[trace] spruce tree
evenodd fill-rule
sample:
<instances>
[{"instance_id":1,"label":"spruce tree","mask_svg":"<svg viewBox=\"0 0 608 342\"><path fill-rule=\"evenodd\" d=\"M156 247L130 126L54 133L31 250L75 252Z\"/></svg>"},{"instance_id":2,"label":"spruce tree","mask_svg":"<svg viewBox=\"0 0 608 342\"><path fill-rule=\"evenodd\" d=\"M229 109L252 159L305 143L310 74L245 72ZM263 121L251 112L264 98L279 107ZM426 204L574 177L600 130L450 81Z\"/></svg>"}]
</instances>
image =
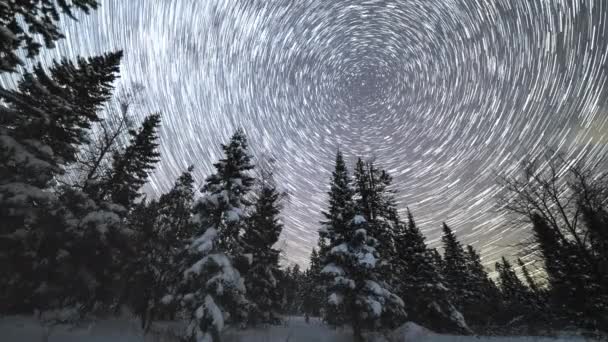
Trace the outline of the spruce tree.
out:
<instances>
[{"instance_id":1,"label":"spruce tree","mask_svg":"<svg viewBox=\"0 0 608 342\"><path fill-rule=\"evenodd\" d=\"M146 117L138 130L130 130L129 135L131 136L129 144L124 150L113 155L112 166L105 180L99 184L100 189L90 188L93 194L98 193L101 199L105 199L129 209L140 195L139 190L146 182L150 171L154 169L155 165L159 160L160 155L157 150L158 146L158 131L160 124L160 114L151 114Z\"/></svg>"},{"instance_id":2,"label":"spruce tree","mask_svg":"<svg viewBox=\"0 0 608 342\"><path fill-rule=\"evenodd\" d=\"M443 234L442 239L444 250L443 267L443 273L449 287L452 292L454 303L459 309L463 308L470 296L467 290L467 261L466 254L461 244L447 224L443 223Z\"/></svg>"},{"instance_id":3,"label":"spruce tree","mask_svg":"<svg viewBox=\"0 0 608 342\"><path fill-rule=\"evenodd\" d=\"M433 259L435 253L427 248L424 237L416 225L410 211L408 209L408 223L399 225L400 229L396 237L398 274L400 275L398 293L408 309L409 319L430 328L435 331L442 332L470 333L470 330L462 316L451 303L449 291Z\"/></svg>"},{"instance_id":4,"label":"spruce tree","mask_svg":"<svg viewBox=\"0 0 608 342\"><path fill-rule=\"evenodd\" d=\"M66 14L70 18L76 20L76 11L81 11L87 14L98 7L98 2L94 0L55 1L49 0L31 0L27 1L5 1L0 8L0 52L0 71L14 72L17 66L25 64L15 52L21 48L25 48L27 58L32 58L38 55L42 47L41 40L47 48L53 48L56 41L64 37L60 29L60 13Z\"/></svg>"},{"instance_id":5,"label":"spruce tree","mask_svg":"<svg viewBox=\"0 0 608 342\"><path fill-rule=\"evenodd\" d=\"M389 174L385 171L376 167L373 162L363 162L360 157L355 165L354 180L354 201L357 208L368 222L369 228L369 235L377 239L379 243L377 247L379 252L383 257L382 265L379 265L379 271L383 274L381 278L387 288L396 289L399 283L398 274L397 256L395 242L397 232L401 223L396 207L394 196L394 192L391 188L391 184L392 180Z\"/></svg>"},{"instance_id":6,"label":"spruce tree","mask_svg":"<svg viewBox=\"0 0 608 342\"><path fill-rule=\"evenodd\" d=\"M306 316L320 316L323 300L325 294L321 285L322 281L321 274L321 259L315 248L313 248L310 258L310 266L305 273L305 281L303 285L303 310Z\"/></svg>"},{"instance_id":7,"label":"spruce tree","mask_svg":"<svg viewBox=\"0 0 608 342\"><path fill-rule=\"evenodd\" d=\"M1 92L6 105L1 109L7 114L5 124L0 129L0 221L6 224L0 230L3 236L0 263L4 275L0 281L3 294L11 298L21 298L18 303L7 299L7 310L49 309L71 307L81 312L93 306L96 301L108 299L107 283L113 276L116 263L121 253L112 247L118 247L125 238L117 216L76 189L56 187L55 180L63 174L66 166L74 161L77 145L85 143L89 126L98 120L97 111L111 96L112 84L116 77L122 52L79 60L77 64L66 61L55 63L46 73L40 65L24 75L16 90Z\"/></svg>"},{"instance_id":8,"label":"spruce tree","mask_svg":"<svg viewBox=\"0 0 608 342\"><path fill-rule=\"evenodd\" d=\"M529 297L529 291L517 275L511 264L507 261L505 257L502 257L501 262L496 262L496 271L498 274L498 281L505 306L505 309L508 315L512 318L516 318L527 313L530 309L526 304Z\"/></svg>"},{"instance_id":9,"label":"spruce tree","mask_svg":"<svg viewBox=\"0 0 608 342\"><path fill-rule=\"evenodd\" d=\"M471 245L467 245L466 255L467 279L466 285L469 296L464 305L463 311L468 321L472 322L478 325L486 325L494 321L495 306L500 303L500 295L498 289L493 281L489 278L488 274L482 264L480 256L477 252Z\"/></svg>"},{"instance_id":10,"label":"spruce tree","mask_svg":"<svg viewBox=\"0 0 608 342\"><path fill-rule=\"evenodd\" d=\"M249 204L248 197L254 179L248 174L252 167L247 149L247 141L243 131L239 129L231 138L227 145L222 145L225 157L215 164L216 172L208 177L202 189L204 196L195 204L193 222L196 226L196 231L180 262L183 277L173 293L163 298L164 304L177 301L190 318L187 334L191 340L218 342L227 317L233 322L246 320L248 302L245 297L246 288L241 273L234 265L243 261L243 248L239 238L245 227L247 219L245 213Z\"/></svg>"},{"instance_id":11,"label":"spruce tree","mask_svg":"<svg viewBox=\"0 0 608 342\"><path fill-rule=\"evenodd\" d=\"M368 223L362 215L356 215L351 222L350 233L344 236L345 241L331 248L327 255L327 263L322 270L323 274L331 277L328 287L329 296L328 304L334 308L332 313L336 315L332 322L337 325L350 324L353 329L355 341L363 341L363 331L395 327L405 317L404 304L402 300L383 285L381 274L378 269L381 264L381 257L375 247L377 243L376 239L367 235Z\"/></svg>"},{"instance_id":12,"label":"spruce tree","mask_svg":"<svg viewBox=\"0 0 608 342\"><path fill-rule=\"evenodd\" d=\"M192 173L193 168L189 167L176 181L172 189L168 192L161 195L158 201L143 201L135 205L133 212L129 216L129 227L137 233L134 243L136 247L136 256L134 262L130 263L126 269L128 282L124 299L129 303L135 314L140 317L144 328L148 327L151 320L161 318L171 318L174 314L174 307L164 306L160 301L168 289L175 287L176 277L175 265L179 262L181 251L187 243L187 239L193 234L193 226L190 221L194 199L194 193Z\"/></svg>"},{"instance_id":13,"label":"spruce tree","mask_svg":"<svg viewBox=\"0 0 608 342\"><path fill-rule=\"evenodd\" d=\"M246 253L252 255L252 264L245 276L245 282L247 289L247 295L250 302L249 323L254 326L260 323L276 324L280 322L278 314L280 310L280 292L278 288L279 251L273 248L279 238L283 225L279 217L281 207L280 203L281 194L276 187L271 173L266 172L260 181L260 187L253 205L253 210L247 221L247 227L242 239L244 244Z\"/></svg>"},{"instance_id":14,"label":"spruce tree","mask_svg":"<svg viewBox=\"0 0 608 342\"><path fill-rule=\"evenodd\" d=\"M325 219L322 223L322 227L319 232L320 238L319 242L320 252L323 255L330 246L334 246L343 242L344 237L347 233L349 228L349 222L354 215L352 198L353 194L347 169L341 152L337 151L334 170L330 182L329 201L329 207L328 211L321 212ZM328 243L327 247L320 244Z\"/></svg>"}]
</instances>

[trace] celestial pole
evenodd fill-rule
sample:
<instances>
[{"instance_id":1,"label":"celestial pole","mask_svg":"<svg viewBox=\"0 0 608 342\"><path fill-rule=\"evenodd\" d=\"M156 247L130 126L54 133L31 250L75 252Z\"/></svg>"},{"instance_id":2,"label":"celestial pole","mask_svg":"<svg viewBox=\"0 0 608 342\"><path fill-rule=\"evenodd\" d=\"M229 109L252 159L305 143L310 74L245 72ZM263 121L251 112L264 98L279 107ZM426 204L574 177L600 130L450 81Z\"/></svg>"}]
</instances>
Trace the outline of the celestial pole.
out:
<instances>
[{"instance_id":1,"label":"celestial pole","mask_svg":"<svg viewBox=\"0 0 608 342\"><path fill-rule=\"evenodd\" d=\"M512 255L517 251L510 246L524 239L526 232L510 224L510 218L496 211L497 173L515 175L522 159L538 156L551 147L574 159L586 154L591 160L608 153L608 103L607 99L608 3L604 0L363 0L353 1L333 0L102 0L100 9L76 21L61 21L66 38L40 57L47 62L55 58L93 55L122 48L124 52L119 88L139 83L145 87L133 114L136 119L156 110L162 114L161 160L146 191L157 193L168 190L176 177L192 163L199 185L221 155L220 145L240 126L245 130L255 155L274 157L276 182L290 194L283 213L285 227L282 238L287 260L305 265L311 249L316 243L321 210L325 208L330 174L338 146L352 166L356 157L372 158L393 176L400 210L408 206L431 245L436 247L441 233L441 221L446 221L464 243L475 245L487 266L502 255Z\"/></svg>"}]
</instances>

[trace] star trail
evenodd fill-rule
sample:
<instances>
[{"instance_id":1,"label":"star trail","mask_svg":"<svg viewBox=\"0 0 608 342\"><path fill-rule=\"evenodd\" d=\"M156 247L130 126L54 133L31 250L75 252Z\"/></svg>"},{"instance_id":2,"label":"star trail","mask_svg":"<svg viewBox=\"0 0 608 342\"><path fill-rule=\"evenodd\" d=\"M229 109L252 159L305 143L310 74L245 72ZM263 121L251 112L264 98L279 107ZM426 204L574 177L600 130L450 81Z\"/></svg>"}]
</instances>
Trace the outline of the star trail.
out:
<instances>
[{"instance_id":1,"label":"star trail","mask_svg":"<svg viewBox=\"0 0 608 342\"><path fill-rule=\"evenodd\" d=\"M288 261L305 265L312 247L316 244L321 210L326 207L326 194L336 149L340 147L352 165L356 156L371 158L392 174L401 210L408 206L433 247L438 242L442 220L448 222L463 242L475 245L488 265L502 255L514 254L512 246L527 234L509 223L509 218L497 211L495 197L501 190L496 181L496 172L514 175L522 158L540 155L550 146L575 159L585 153L593 159L608 152L607 58L608 54L608 3L604 0L409 0L405 1L279 0L128 0L103 0L100 9L75 21L63 20L66 38L41 57L46 60L62 57L87 56L118 49L125 51L119 88L140 82L145 88L133 114L138 119L153 111L162 113L161 149L162 161L151 178L150 193L166 191L181 172L193 163L199 185L221 155L220 143L225 142L237 127L244 127L255 156L271 155L276 161L276 180L290 195L283 214L285 225L281 243Z\"/></svg>"}]
</instances>

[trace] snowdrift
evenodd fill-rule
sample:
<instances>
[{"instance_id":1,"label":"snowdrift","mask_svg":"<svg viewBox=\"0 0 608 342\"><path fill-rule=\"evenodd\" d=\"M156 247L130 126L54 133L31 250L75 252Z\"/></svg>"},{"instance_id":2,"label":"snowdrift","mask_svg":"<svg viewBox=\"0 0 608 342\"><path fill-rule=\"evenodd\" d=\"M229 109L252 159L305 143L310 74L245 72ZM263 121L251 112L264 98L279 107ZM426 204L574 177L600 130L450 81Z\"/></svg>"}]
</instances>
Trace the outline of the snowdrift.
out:
<instances>
[{"instance_id":1,"label":"snowdrift","mask_svg":"<svg viewBox=\"0 0 608 342\"><path fill-rule=\"evenodd\" d=\"M134 319L106 319L93 322L83 323L77 326L58 325L52 326L45 325L31 317L6 317L0 319L0 341L5 342L179 342L179 335L183 326L175 322L156 322L147 334L143 333L139 326L139 322ZM317 320L313 319L308 323L301 317L288 317L283 325L263 327L255 329L239 330L228 329L223 335L223 342L349 342L353 340L350 329L332 329ZM565 336L557 338L537 337L494 337L472 336L457 336L437 334L414 323L409 322L387 335L375 334L367 336L369 342L505 342L523 342L592 341L581 337L571 336Z\"/></svg>"}]
</instances>

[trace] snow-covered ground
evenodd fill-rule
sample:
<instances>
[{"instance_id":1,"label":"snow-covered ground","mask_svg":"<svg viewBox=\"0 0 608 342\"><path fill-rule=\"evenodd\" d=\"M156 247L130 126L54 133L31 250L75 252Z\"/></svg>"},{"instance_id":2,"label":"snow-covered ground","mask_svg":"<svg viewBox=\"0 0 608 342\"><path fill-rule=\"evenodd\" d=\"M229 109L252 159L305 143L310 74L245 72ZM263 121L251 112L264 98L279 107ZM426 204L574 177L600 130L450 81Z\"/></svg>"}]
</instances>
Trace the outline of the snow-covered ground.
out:
<instances>
[{"instance_id":1,"label":"snow-covered ground","mask_svg":"<svg viewBox=\"0 0 608 342\"><path fill-rule=\"evenodd\" d=\"M156 323L148 334L143 334L137 320L121 319L107 319L74 327L62 326L47 327L32 317L6 317L0 319L0 341L7 342L178 342L179 323L163 322ZM288 317L283 325L247 330L229 330L224 333L223 342L346 342L352 341L351 332L345 329L331 329L315 319L311 319L311 323L306 323L302 317ZM515 342L591 341L580 337L541 338L537 337L481 337L441 335L433 333L412 323L408 323L387 336L376 335L367 337L372 342Z\"/></svg>"}]
</instances>

